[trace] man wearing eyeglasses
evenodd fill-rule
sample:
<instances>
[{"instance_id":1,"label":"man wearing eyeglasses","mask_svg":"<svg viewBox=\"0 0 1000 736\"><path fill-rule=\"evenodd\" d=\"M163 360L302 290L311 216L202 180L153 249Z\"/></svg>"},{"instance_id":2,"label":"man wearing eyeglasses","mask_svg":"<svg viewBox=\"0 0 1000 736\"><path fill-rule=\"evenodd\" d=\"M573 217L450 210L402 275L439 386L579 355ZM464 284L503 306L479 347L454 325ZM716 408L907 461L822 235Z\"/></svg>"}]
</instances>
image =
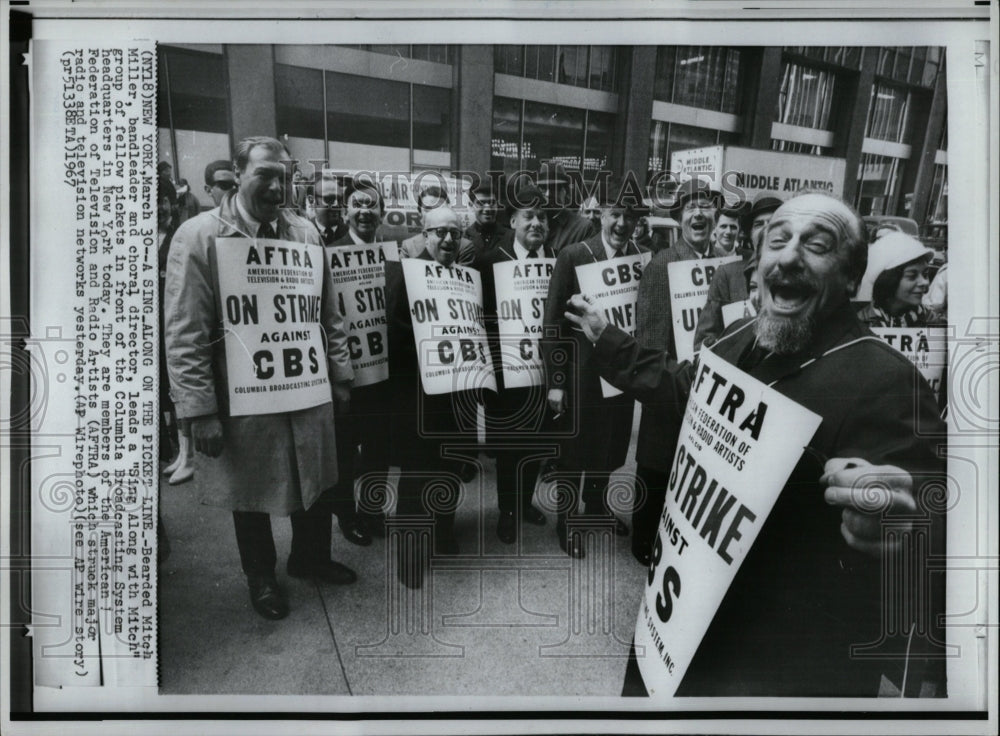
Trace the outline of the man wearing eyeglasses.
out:
<instances>
[{"instance_id":1,"label":"man wearing eyeglasses","mask_svg":"<svg viewBox=\"0 0 1000 736\"><path fill-rule=\"evenodd\" d=\"M205 191L212 199L214 206L218 207L228 192L236 188L237 182L232 162L224 159L214 161L207 165L204 172L205 184Z\"/></svg>"},{"instance_id":2,"label":"man wearing eyeglasses","mask_svg":"<svg viewBox=\"0 0 1000 736\"><path fill-rule=\"evenodd\" d=\"M399 517L431 517L434 522L435 554L459 554L454 531L455 510L460 491L457 482L460 471L460 462L442 456L442 443L464 437L474 444L476 438L462 426L475 426L475 401L464 392L431 395L423 391L418 357L405 279L400 262L386 261L386 307L389 349L392 451L401 471L396 512ZM421 236L423 244L412 258L436 263L446 267L456 265L462 234L457 214L446 205L427 211ZM411 588L421 588L425 560L421 549L408 548L401 542L399 548L399 581Z\"/></svg>"},{"instance_id":3,"label":"man wearing eyeglasses","mask_svg":"<svg viewBox=\"0 0 1000 736\"><path fill-rule=\"evenodd\" d=\"M428 186L421 190L416 199L418 209L424 229L426 226L428 213L440 207L451 208L451 203L447 191L436 184ZM419 233L401 242L399 248L400 258L406 258L417 257L424 248L426 241L426 228ZM457 250L456 262L460 265L471 265L475 258L476 252L475 244L463 235L460 229L456 242Z\"/></svg>"},{"instance_id":4,"label":"man wearing eyeglasses","mask_svg":"<svg viewBox=\"0 0 1000 736\"><path fill-rule=\"evenodd\" d=\"M469 189L469 199L476 218L466 229L464 235L473 243L477 258L493 250L498 243L502 241L509 229L499 224L497 218L500 206L493 191L492 182L488 177Z\"/></svg>"},{"instance_id":5,"label":"man wearing eyeglasses","mask_svg":"<svg viewBox=\"0 0 1000 736\"><path fill-rule=\"evenodd\" d=\"M323 171L320 180L316 182L314 192L315 202L314 206L315 222L325 246L330 246L335 244L349 234L349 226L344 220L344 190L343 183L331 171Z\"/></svg>"},{"instance_id":6,"label":"man wearing eyeglasses","mask_svg":"<svg viewBox=\"0 0 1000 736\"><path fill-rule=\"evenodd\" d=\"M644 269L637 300L636 339L643 344L664 351L673 357L675 351L668 265L673 262L722 256L726 254L712 245L712 237L721 196L703 180L693 177L678 188L671 216L681 224L681 237L673 247L659 251ZM670 464L681 424L669 413L660 418L656 410L643 406L636 449L636 482L646 493L636 493L632 516L633 527L632 554L642 565L648 564L666 489Z\"/></svg>"}]
</instances>

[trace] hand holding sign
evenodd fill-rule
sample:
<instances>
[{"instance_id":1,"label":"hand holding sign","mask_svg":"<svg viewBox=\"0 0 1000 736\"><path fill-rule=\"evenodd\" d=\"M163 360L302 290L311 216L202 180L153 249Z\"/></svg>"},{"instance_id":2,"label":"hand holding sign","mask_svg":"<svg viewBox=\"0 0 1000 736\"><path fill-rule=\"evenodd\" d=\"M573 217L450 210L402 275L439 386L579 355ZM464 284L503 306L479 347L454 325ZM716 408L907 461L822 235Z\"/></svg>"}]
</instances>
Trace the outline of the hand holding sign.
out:
<instances>
[{"instance_id":1,"label":"hand holding sign","mask_svg":"<svg viewBox=\"0 0 1000 736\"><path fill-rule=\"evenodd\" d=\"M860 458L834 458L827 461L820 483L828 486L823 496L829 504L843 507L841 533L849 547L878 558L883 553L882 528L884 517L894 516L894 526L901 522L909 526L905 516L916 511L916 505L913 498L913 477L903 469L889 465L875 466Z\"/></svg>"},{"instance_id":2,"label":"hand holding sign","mask_svg":"<svg viewBox=\"0 0 1000 736\"><path fill-rule=\"evenodd\" d=\"M600 309L594 305L590 299L580 294L574 294L567 302L568 309L564 314L566 319L580 327L591 342L596 342L608 323Z\"/></svg>"},{"instance_id":3,"label":"hand holding sign","mask_svg":"<svg viewBox=\"0 0 1000 736\"><path fill-rule=\"evenodd\" d=\"M223 435L221 423L215 414L192 419L191 424L192 439L196 450L209 457L217 457L221 454L223 447Z\"/></svg>"}]
</instances>

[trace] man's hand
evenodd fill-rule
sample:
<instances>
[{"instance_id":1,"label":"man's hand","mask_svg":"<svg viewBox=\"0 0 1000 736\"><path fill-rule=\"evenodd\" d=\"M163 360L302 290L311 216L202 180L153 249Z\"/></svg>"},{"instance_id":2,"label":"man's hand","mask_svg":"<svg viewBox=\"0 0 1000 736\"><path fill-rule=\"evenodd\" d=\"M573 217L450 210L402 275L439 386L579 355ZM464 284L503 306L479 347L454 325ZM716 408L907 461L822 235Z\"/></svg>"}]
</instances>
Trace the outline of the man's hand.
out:
<instances>
[{"instance_id":1,"label":"man's hand","mask_svg":"<svg viewBox=\"0 0 1000 736\"><path fill-rule=\"evenodd\" d=\"M335 411L342 413L347 413L350 409L350 402L351 382L347 381L341 381L332 383L332 391L335 407Z\"/></svg>"},{"instance_id":2,"label":"man's hand","mask_svg":"<svg viewBox=\"0 0 1000 736\"><path fill-rule=\"evenodd\" d=\"M549 389L547 396L547 400L549 407L556 417L564 413L566 403L564 390L560 389Z\"/></svg>"},{"instance_id":3,"label":"man's hand","mask_svg":"<svg viewBox=\"0 0 1000 736\"><path fill-rule=\"evenodd\" d=\"M217 457L221 454L223 447L223 435L222 426L216 414L191 419L191 428L192 438L195 450L209 457Z\"/></svg>"},{"instance_id":4,"label":"man's hand","mask_svg":"<svg viewBox=\"0 0 1000 736\"><path fill-rule=\"evenodd\" d=\"M885 550L882 540L882 526L885 521L892 521L895 529L908 529L911 522L905 517L917 511L913 495L913 477L903 469L889 465L875 466L860 458L832 458L825 464L820 483L827 486L823 497L829 504L843 507L841 533L849 547L878 558Z\"/></svg>"},{"instance_id":5,"label":"man's hand","mask_svg":"<svg viewBox=\"0 0 1000 736\"><path fill-rule=\"evenodd\" d=\"M567 302L568 309L564 314L566 319L580 327L586 336L592 343L596 342L608 324L601 311L591 303L591 299L580 294L574 294Z\"/></svg>"}]
</instances>

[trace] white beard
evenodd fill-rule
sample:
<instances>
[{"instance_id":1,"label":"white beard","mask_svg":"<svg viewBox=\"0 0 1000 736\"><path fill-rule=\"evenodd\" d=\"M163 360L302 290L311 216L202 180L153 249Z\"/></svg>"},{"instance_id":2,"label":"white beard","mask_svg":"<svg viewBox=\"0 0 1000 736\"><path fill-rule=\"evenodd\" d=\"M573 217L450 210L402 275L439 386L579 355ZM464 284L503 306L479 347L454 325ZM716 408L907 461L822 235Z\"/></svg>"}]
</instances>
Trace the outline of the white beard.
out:
<instances>
[{"instance_id":1,"label":"white beard","mask_svg":"<svg viewBox=\"0 0 1000 736\"><path fill-rule=\"evenodd\" d=\"M813 336L814 328L814 321L810 316L793 318L773 316L765 312L758 316L755 327L758 343L764 348L780 355L794 354L804 349L810 342Z\"/></svg>"}]
</instances>

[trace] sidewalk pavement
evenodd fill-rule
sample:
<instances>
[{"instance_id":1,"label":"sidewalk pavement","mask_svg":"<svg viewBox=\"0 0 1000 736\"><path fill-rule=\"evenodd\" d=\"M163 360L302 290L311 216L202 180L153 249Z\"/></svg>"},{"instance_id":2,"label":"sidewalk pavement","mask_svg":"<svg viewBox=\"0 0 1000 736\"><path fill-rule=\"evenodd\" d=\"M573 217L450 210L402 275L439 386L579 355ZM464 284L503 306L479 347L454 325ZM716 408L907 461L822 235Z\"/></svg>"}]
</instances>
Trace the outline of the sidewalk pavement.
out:
<instances>
[{"instance_id":1,"label":"sidewalk pavement","mask_svg":"<svg viewBox=\"0 0 1000 736\"><path fill-rule=\"evenodd\" d=\"M461 556L435 559L422 589L413 592L397 583L385 536L376 536L370 548L346 543L334 521L332 557L357 571L359 580L351 586L334 586L290 578L284 568L291 538L288 519L272 518L278 561L277 576L287 595L292 613L283 621L266 621L252 610L240 565L230 511L200 504L199 478L178 487L161 483L160 511L170 537L171 555L159 569L159 627L160 693L168 694L435 695L520 695L619 696L646 572L630 554L630 537L616 537L609 527L589 538L587 558L574 561L559 549L551 510L544 527L525 526L517 544L504 546L496 537L496 495L494 462L480 454L481 473L465 485L455 524ZM618 472L630 487L635 465L631 462Z\"/></svg>"}]
</instances>

